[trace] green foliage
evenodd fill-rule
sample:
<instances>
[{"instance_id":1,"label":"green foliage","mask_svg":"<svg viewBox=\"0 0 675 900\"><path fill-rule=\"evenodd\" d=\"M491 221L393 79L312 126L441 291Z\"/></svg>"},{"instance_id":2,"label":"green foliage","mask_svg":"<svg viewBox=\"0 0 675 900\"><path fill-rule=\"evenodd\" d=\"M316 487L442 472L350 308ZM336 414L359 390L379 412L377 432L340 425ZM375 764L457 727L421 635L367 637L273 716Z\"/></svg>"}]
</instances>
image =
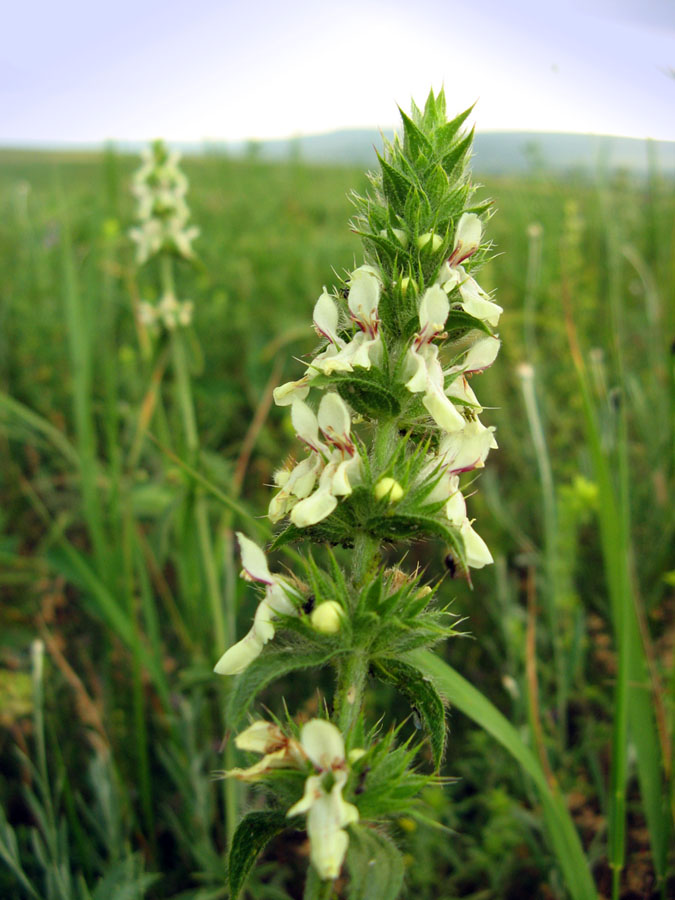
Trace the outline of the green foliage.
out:
<instances>
[{"instance_id":1,"label":"green foliage","mask_svg":"<svg viewBox=\"0 0 675 900\"><path fill-rule=\"evenodd\" d=\"M308 649L304 650L291 646L268 650L251 663L243 674L237 678L229 698L228 705L227 720L230 727L235 728L240 724L258 693L271 683L294 671L319 667L329 662L334 655L332 649Z\"/></svg>"},{"instance_id":2,"label":"green foliage","mask_svg":"<svg viewBox=\"0 0 675 900\"><path fill-rule=\"evenodd\" d=\"M371 900L376 897L380 900L395 900L399 895L404 881L404 868L400 851L384 833L371 828L355 825L350 828L350 843L346 860L349 875L348 900Z\"/></svg>"},{"instance_id":3,"label":"green foliage","mask_svg":"<svg viewBox=\"0 0 675 900\"><path fill-rule=\"evenodd\" d=\"M397 744L398 732L392 729L382 734L374 728L366 737L365 743L368 749L353 765L351 787L353 802L357 805L362 821L373 820L386 821L395 815L408 814L418 801L420 792L435 781L434 776L423 774L413 769L412 764L420 748L408 742Z\"/></svg>"},{"instance_id":4,"label":"green foliage","mask_svg":"<svg viewBox=\"0 0 675 900\"><path fill-rule=\"evenodd\" d=\"M386 289L390 289L404 274L414 277L421 293L434 279L442 262L449 256L456 223L465 209L470 208L473 190L469 180L469 162L473 133L463 134L460 128L472 109L467 110L451 122L445 121L445 97L442 89L438 95L430 94L423 112L413 105L411 118L401 112L403 124L403 141L397 135L392 142L385 142L384 155L377 154L381 172L371 177L372 192L365 196L354 194L353 201L357 211L353 225L363 240L370 262L380 266L386 278ZM402 295L394 303L390 294L381 305L383 323L393 334L405 334L406 323L417 314L414 296ZM420 247L417 239L431 233L441 238L440 245L431 251L429 243ZM396 238L394 229L405 231L404 245Z\"/></svg>"},{"instance_id":5,"label":"green foliage","mask_svg":"<svg viewBox=\"0 0 675 900\"><path fill-rule=\"evenodd\" d=\"M398 659L386 658L377 661L374 665L375 671L382 680L394 684L410 701L414 714L418 715L424 724L430 739L435 769L439 768L442 761L446 740L446 725L444 704L438 692L429 678L413 665Z\"/></svg>"},{"instance_id":6,"label":"green foliage","mask_svg":"<svg viewBox=\"0 0 675 900\"><path fill-rule=\"evenodd\" d=\"M236 900L245 884L248 875L258 856L270 840L287 827L288 821L284 813L272 811L252 812L245 816L239 824L235 833L228 859L228 880L231 900Z\"/></svg>"},{"instance_id":7,"label":"green foliage","mask_svg":"<svg viewBox=\"0 0 675 900\"><path fill-rule=\"evenodd\" d=\"M215 155L186 161L203 270L176 272L177 287L192 299L205 363L193 381L197 421L205 453L197 466L185 455L170 370L161 370L161 345L148 345L134 315L135 297L155 297L153 262L138 282L125 232L132 214L127 181L137 162L108 150L106 157L1 153L0 238L3 283L0 338L0 455L3 671L26 677L28 644L41 622L56 639L84 694L64 667L49 663L45 709L58 820L68 821L67 859L75 889L87 898L114 873L121 891L132 885L138 851L162 880L143 884L149 897L221 898L225 892L222 782L210 782L209 772L230 765L218 750L224 702L208 675L217 653L190 505L199 489L230 504L208 503L220 584L226 584L225 609L243 634L253 612L235 581L237 562L227 550L228 527L259 527L273 469L294 444L283 413L273 410L259 431L239 497L231 481L276 359L310 354L316 341L307 322L317 287L353 265L358 240L344 226L348 186L365 185L357 171L240 162ZM601 891L609 894L606 857L607 759L611 757L616 659L596 515L613 528L592 458L590 436L565 334L560 298L568 295L589 374L605 464L616 475L613 453L623 444L630 464L629 534L612 551L625 560L632 544L632 601L643 615L632 633L650 638L653 688L632 705L649 721L630 724L649 805L657 862L668 849L667 812L652 801L673 798L661 781L662 737L653 742L656 697L670 703L668 655L672 585L662 574L673 570L671 379L673 187L655 168L646 184L619 176L606 186L612 209L601 208L596 186L574 175L554 182L540 175L491 179L487 186L501 209L490 226L499 254L480 275L485 288L499 286L505 363L481 376L501 448L470 502L497 562L474 579L473 594L463 582L446 580L435 593L437 610L449 603L478 640L452 642L452 666L498 708L540 758L527 708L525 583L528 570L535 572L537 624L534 654L545 752L591 857ZM424 792L430 817L454 829L453 837L424 825L396 835L401 848L415 855L406 877L410 895L435 900L441 884L448 895L565 894L536 790L505 750L456 711L443 772L461 780ZM33 777L27 763L16 764L12 735L33 748L30 723L19 713L3 733L0 795L8 823L1 830L0 895L28 896L20 870L45 900L44 851L27 822L36 823L20 788ZM412 234L404 248L393 231L401 223L376 201L376 185L360 228L391 277L382 307L388 326L409 337L418 327L413 299L432 276L435 257L418 253ZM557 498L553 569L545 557L541 486L514 365L524 359L535 365L539 406ZM88 424L74 405L77 352L64 316L63 206L52 188L56 176L67 200L77 298L69 294L69 321L85 342L95 455L92 478L80 456ZM355 763L350 783L364 818L384 805L395 815L409 809L411 796L391 797L385 755L368 773ZM641 817L643 801L629 766L625 880L637 878L652 861ZM87 695L104 720L114 776L97 778L108 805L98 806L88 772ZM286 861L249 879L251 897L272 897L294 890L305 861L291 839L283 844ZM568 694L561 716L546 607L554 595ZM367 707L408 716L411 701L370 678ZM159 828L150 830L143 809L138 721L146 723L151 812ZM399 614L382 610L366 622L384 655ZM306 704L311 668L286 683L289 708ZM437 570L439 550L414 542L407 548L409 563ZM615 346L625 353L621 395L628 429L617 430ZM443 216L454 222L463 210L467 184L445 194ZM430 226L418 186L408 202L419 235ZM146 426L137 415L160 378L162 393ZM440 160L435 156L422 187L438 197ZM595 486L595 499L565 495L579 477ZM607 222L616 230L622 255L607 254ZM365 418L385 416L387 403L368 398ZM453 341L473 324L452 310ZM620 287L619 321L608 301L609 280ZM461 121L448 126L451 153L461 144ZM315 547L317 566L335 575L323 547ZM103 519L104 539L96 551L89 533ZM472 210L487 212L482 190L469 199ZM264 700L277 711L282 699L269 687ZM430 152L410 129L418 159ZM376 601L386 607L393 594L379 587ZM411 432L425 413L410 406ZM418 175L401 164L401 174L415 185ZM393 467L373 469L370 479L395 472ZM565 575L554 592L549 573ZM128 452L139 434L136 462ZM405 602L412 618L415 590ZM628 681L647 683L643 670ZM402 289L404 275L420 282ZM367 491L359 507L375 503Z\"/></svg>"}]
</instances>

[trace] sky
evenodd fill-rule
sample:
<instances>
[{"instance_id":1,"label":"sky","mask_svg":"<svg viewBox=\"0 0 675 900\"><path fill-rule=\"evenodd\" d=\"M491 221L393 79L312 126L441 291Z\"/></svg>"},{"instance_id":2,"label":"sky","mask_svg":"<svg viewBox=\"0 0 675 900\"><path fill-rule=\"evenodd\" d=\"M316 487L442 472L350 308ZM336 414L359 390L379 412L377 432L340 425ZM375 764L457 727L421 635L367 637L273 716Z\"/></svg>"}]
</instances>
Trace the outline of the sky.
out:
<instances>
[{"instance_id":1,"label":"sky","mask_svg":"<svg viewBox=\"0 0 675 900\"><path fill-rule=\"evenodd\" d=\"M99 143L107 139L143 141L159 136L175 141L264 139L352 128L392 127L397 120L397 104L406 109L411 98L422 104L430 87L445 87L449 112L457 112L477 101L473 119L478 130L511 130L584 132L675 140L675 0L481 0L480 4L442 0L345 0L339 3L208 0L144 0L33 2L5 4L0 42L0 145Z\"/></svg>"}]
</instances>

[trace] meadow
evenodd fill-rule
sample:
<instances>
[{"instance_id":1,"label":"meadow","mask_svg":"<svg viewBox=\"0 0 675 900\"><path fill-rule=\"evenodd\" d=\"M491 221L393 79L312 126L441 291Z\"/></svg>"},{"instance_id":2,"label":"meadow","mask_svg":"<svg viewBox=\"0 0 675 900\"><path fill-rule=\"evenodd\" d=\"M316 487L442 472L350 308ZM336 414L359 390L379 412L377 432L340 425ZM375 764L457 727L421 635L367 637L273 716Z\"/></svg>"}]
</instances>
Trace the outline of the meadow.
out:
<instances>
[{"instance_id":1,"label":"meadow","mask_svg":"<svg viewBox=\"0 0 675 900\"><path fill-rule=\"evenodd\" d=\"M245 525L262 541L272 534L265 518L274 468L295 449L288 416L272 403L272 388L292 378L317 341L308 323L320 287L361 262L359 241L350 231L349 191L367 189L363 170L211 155L184 160L198 261L176 264L177 294L194 302L194 320L183 341L189 385L176 380L171 341L145 327L138 306L158 293L154 263L138 269L128 234L134 214L129 182L139 160L109 148L102 154L0 152L0 552L0 897L54 900L121 900L141 897L212 900L226 896L226 849L239 811L256 807L260 795L244 786L227 792L212 773L225 767L225 685L212 674L224 637L245 631L255 606L241 579L232 531ZM473 586L448 574L439 590L461 621L462 636L449 641L444 654L453 667L491 703L487 713L445 690L452 730L442 769L449 783L426 790L427 818L400 818L392 834L407 859L405 896L427 900L592 897L570 879L546 828L546 811L516 740L531 753L548 789L563 800L581 842L599 897L666 898L674 892L672 751L675 734L674 390L675 188L653 161L646 181L615 171L553 179L544 171L485 180L479 196L495 199L489 232L496 249L480 280L504 308L501 357L481 378L499 444L478 484L473 507L496 563L473 574ZM273 840L250 877L245 896L259 900L298 898L308 850L301 833ZM317 712L306 680L289 677L263 696L269 708ZM372 706L417 723L404 697L374 684ZM411 545L410 559L438 567L446 548L434 542ZM181 425L187 389L195 412L196 447Z\"/></svg>"}]
</instances>

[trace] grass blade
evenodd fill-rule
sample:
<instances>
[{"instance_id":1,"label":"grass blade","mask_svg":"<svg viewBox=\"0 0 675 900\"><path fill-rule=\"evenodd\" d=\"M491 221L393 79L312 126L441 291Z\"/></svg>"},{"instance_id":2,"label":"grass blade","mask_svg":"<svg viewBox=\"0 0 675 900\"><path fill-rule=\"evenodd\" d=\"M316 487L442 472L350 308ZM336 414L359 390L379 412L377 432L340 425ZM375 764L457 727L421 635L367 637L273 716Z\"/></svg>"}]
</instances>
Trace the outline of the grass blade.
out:
<instances>
[{"instance_id":1,"label":"grass blade","mask_svg":"<svg viewBox=\"0 0 675 900\"><path fill-rule=\"evenodd\" d=\"M500 743L516 759L523 771L531 777L538 791L551 844L573 900L597 900L597 894L578 834L560 793L550 787L539 763L531 749L524 743L516 730L490 701L450 666L430 651L417 651L412 655L416 665L433 679L454 706L472 719Z\"/></svg>"}]
</instances>

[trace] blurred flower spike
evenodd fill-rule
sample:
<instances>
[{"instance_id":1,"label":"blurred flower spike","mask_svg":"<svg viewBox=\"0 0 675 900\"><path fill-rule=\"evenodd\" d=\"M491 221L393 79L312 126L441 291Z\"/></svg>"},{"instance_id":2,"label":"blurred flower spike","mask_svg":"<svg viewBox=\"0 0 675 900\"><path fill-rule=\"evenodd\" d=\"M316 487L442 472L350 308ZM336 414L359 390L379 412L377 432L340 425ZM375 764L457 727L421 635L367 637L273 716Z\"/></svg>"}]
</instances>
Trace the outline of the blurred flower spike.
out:
<instances>
[{"instance_id":1,"label":"blurred flower spike","mask_svg":"<svg viewBox=\"0 0 675 900\"><path fill-rule=\"evenodd\" d=\"M143 152L143 163L134 177L132 189L137 201L137 213L138 225L131 229L129 233L137 248L137 262L140 266L158 253L167 252L188 259L193 259L192 241L199 235L199 228L187 225L190 214L185 198L188 187L187 179L178 166L180 155L175 152L169 152L162 141L155 141L151 147Z\"/></svg>"}]
</instances>

